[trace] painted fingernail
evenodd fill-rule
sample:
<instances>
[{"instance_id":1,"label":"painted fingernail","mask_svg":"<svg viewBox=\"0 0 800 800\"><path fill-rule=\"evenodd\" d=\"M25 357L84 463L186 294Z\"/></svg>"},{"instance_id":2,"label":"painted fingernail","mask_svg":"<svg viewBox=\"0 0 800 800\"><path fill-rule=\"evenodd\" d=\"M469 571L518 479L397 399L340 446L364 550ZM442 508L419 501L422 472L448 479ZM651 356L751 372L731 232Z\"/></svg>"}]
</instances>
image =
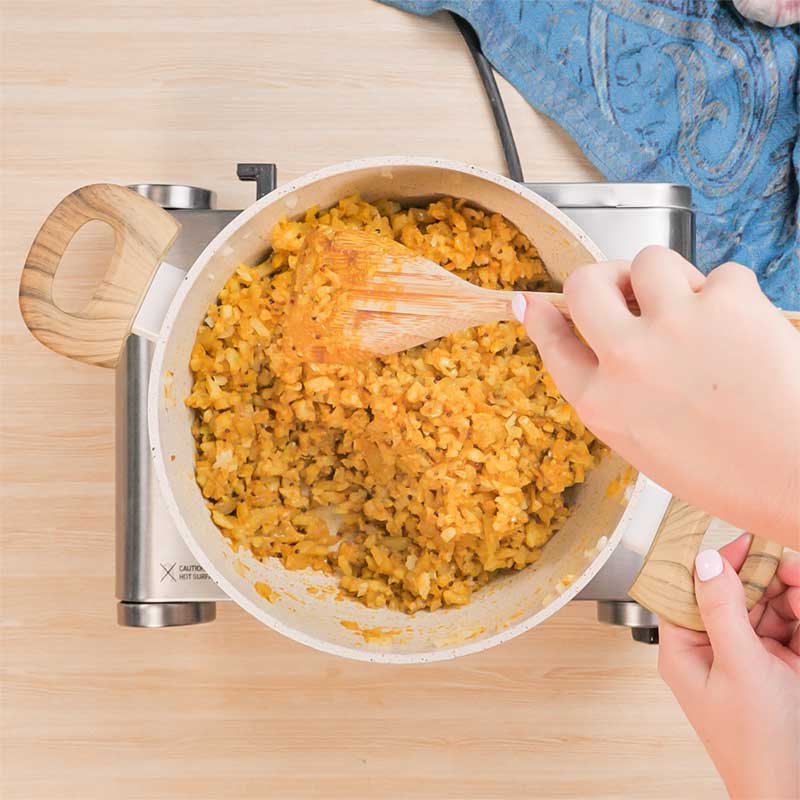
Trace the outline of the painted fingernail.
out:
<instances>
[{"instance_id":1,"label":"painted fingernail","mask_svg":"<svg viewBox=\"0 0 800 800\"><path fill-rule=\"evenodd\" d=\"M723 570L723 561L718 551L713 549L708 549L700 552L695 559L695 567L698 578L702 581L708 581L722 574Z\"/></svg>"},{"instance_id":2,"label":"painted fingernail","mask_svg":"<svg viewBox=\"0 0 800 800\"><path fill-rule=\"evenodd\" d=\"M514 293L511 303L512 312L519 322L524 322L527 305L526 297L521 293Z\"/></svg>"}]
</instances>

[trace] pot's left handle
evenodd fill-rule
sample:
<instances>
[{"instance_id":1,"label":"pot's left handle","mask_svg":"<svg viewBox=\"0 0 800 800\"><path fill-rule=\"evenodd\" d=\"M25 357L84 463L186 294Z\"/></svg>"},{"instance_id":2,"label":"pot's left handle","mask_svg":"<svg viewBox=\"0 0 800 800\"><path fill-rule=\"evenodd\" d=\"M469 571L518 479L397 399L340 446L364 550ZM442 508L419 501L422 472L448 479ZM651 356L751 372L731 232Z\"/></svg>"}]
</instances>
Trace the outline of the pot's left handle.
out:
<instances>
[{"instance_id":1,"label":"pot's left handle","mask_svg":"<svg viewBox=\"0 0 800 800\"><path fill-rule=\"evenodd\" d=\"M695 598L694 561L711 518L708 514L693 507L676 498L672 498L641 569L628 593L638 603L664 619L686 628L703 631L704 627ZM779 544L754 535L745 562L738 573L744 588L747 608L751 609L762 597L777 569L783 550Z\"/></svg>"},{"instance_id":2,"label":"pot's left handle","mask_svg":"<svg viewBox=\"0 0 800 800\"><path fill-rule=\"evenodd\" d=\"M133 320L160 262L181 228L174 218L159 206L128 188L112 184L93 184L78 189L62 200L44 222L34 240L22 271L19 293L19 303L24 321L35 337L53 351L82 362L108 367L116 365ZM53 298L54 278L66 248L79 229L89 221L101 221L111 226L115 234L114 250L107 270L86 307L79 312L69 313L57 306Z\"/></svg>"}]
</instances>

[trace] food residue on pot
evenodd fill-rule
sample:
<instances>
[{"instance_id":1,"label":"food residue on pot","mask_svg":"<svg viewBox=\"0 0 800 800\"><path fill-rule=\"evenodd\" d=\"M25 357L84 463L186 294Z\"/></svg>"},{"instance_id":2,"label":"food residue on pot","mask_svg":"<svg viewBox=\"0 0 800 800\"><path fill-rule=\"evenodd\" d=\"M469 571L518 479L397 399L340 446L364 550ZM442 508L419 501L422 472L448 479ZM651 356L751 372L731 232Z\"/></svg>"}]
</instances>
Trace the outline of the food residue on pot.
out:
<instances>
[{"instance_id":1,"label":"food residue on pot","mask_svg":"<svg viewBox=\"0 0 800 800\"><path fill-rule=\"evenodd\" d=\"M370 628L361 628L357 622L349 620L341 620L342 627L354 632L363 638L366 643L377 643L390 642L402 633L402 629L386 629L378 627Z\"/></svg>"},{"instance_id":2,"label":"food residue on pot","mask_svg":"<svg viewBox=\"0 0 800 800\"><path fill-rule=\"evenodd\" d=\"M281 596L271 588L268 584L259 581L254 584L254 587L257 593L271 603L273 603Z\"/></svg>"},{"instance_id":3,"label":"food residue on pot","mask_svg":"<svg viewBox=\"0 0 800 800\"><path fill-rule=\"evenodd\" d=\"M636 471L630 466L626 466L617 478L613 479L608 485L606 491L606 496L610 498L621 496L624 498L624 491L632 482L636 475Z\"/></svg>"},{"instance_id":4,"label":"food residue on pot","mask_svg":"<svg viewBox=\"0 0 800 800\"><path fill-rule=\"evenodd\" d=\"M436 640L434 643L438 648L456 646L475 639L486 632L486 628L482 626L473 630L469 630L461 632L452 636Z\"/></svg>"},{"instance_id":5,"label":"food residue on pot","mask_svg":"<svg viewBox=\"0 0 800 800\"><path fill-rule=\"evenodd\" d=\"M247 577L247 573L250 571L250 567L239 559L236 559L233 563L233 568L239 575L243 577Z\"/></svg>"}]
</instances>

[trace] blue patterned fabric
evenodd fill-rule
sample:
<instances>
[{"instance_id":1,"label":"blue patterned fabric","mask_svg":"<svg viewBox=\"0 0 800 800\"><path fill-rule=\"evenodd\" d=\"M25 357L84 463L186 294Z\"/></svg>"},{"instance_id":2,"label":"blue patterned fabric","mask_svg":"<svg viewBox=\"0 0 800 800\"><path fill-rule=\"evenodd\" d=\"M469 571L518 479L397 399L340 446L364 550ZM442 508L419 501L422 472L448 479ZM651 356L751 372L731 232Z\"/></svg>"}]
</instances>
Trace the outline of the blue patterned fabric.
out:
<instances>
[{"instance_id":1,"label":"blue patterned fabric","mask_svg":"<svg viewBox=\"0 0 800 800\"><path fill-rule=\"evenodd\" d=\"M742 19L732 4L687 0L411 0L381 0L399 8L425 15L448 9L468 20L477 32L485 55L534 107L560 123L607 178L616 181L666 181L690 184L697 216L697 263L704 272L729 259L752 267L771 300L785 309L800 309L800 221L797 178L800 165L798 126L800 32L797 26L774 30Z\"/></svg>"}]
</instances>

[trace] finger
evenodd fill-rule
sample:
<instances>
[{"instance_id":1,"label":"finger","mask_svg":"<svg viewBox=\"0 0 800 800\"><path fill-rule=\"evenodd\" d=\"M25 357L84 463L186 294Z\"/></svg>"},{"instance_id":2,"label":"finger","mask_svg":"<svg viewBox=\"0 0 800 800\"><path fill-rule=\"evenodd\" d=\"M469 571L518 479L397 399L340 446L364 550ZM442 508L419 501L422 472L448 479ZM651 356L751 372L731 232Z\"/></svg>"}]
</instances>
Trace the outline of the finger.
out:
<instances>
[{"instance_id":1,"label":"finger","mask_svg":"<svg viewBox=\"0 0 800 800\"><path fill-rule=\"evenodd\" d=\"M791 586L787 588L783 593L769 600L768 605L780 616L785 620L794 621L800 620L800 587Z\"/></svg>"},{"instance_id":2,"label":"finger","mask_svg":"<svg viewBox=\"0 0 800 800\"><path fill-rule=\"evenodd\" d=\"M685 629L661 619L659 626L659 647L658 666L659 674L670 687L677 698L690 696L692 692L705 685L714 658L706 633Z\"/></svg>"},{"instance_id":3,"label":"finger","mask_svg":"<svg viewBox=\"0 0 800 800\"><path fill-rule=\"evenodd\" d=\"M787 587L778 577L776 573L772 578L765 591L762 600L766 602L786 592Z\"/></svg>"},{"instance_id":4,"label":"finger","mask_svg":"<svg viewBox=\"0 0 800 800\"><path fill-rule=\"evenodd\" d=\"M731 565L737 573L741 568L747 556L752 539L752 535L748 533L743 533L734 540L720 549L719 552Z\"/></svg>"},{"instance_id":5,"label":"finger","mask_svg":"<svg viewBox=\"0 0 800 800\"><path fill-rule=\"evenodd\" d=\"M777 613L773 606L765 606L763 614L758 622L754 627L757 634L762 638L767 637L778 641L788 646L797 627L797 620L787 620Z\"/></svg>"},{"instance_id":6,"label":"finger","mask_svg":"<svg viewBox=\"0 0 800 800\"><path fill-rule=\"evenodd\" d=\"M760 305L764 313L770 314L776 319L781 319L781 325L788 334L791 326L790 322L784 318L781 311L775 306L763 292L753 271L742 265L734 262L727 262L717 267L709 273L703 286L698 295L701 301L705 300L712 304L715 298L723 297L730 301L736 302L740 306L756 307ZM715 312L720 313L719 306Z\"/></svg>"},{"instance_id":7,"label":"finger","mask_svg":"<svg viewBox=\"0 0 800 800\"><path fill-rule=\"evenodd\" d=\"M800 627L797 627L795 630L788 647L792 652L796 656L800 657Z\"/></svg>"},{"instance_id":8,"label":"finger","mask_svg":"<svg viewBox=\"0 0 800 800\"><path fill-rule=\"evenodd\" d=\"M720 549L720 553L731 565L737 573L741 568L747 556L752 538L751 534L744 533ZM748 616L752 627L756 630L760 623L766 610L766 592L763 598L750 610Z\"/></svg>"},{"instance_id":9,"label":"finger","mask_svg":"<svg viewBox=\"0 0 800 800\"><path fill-rule=\"evenodd\" d=\"M768 586L764 596L767 606L781 618L790 622L800 620L800 554L785 550L782 557L776 574Z\"/></svg>"},{"instance_id":10,"label":"finger","mask_svg":"<svg viewBox=\"0 0 800 800\"><path fill-rule=\"evenodd\" d=\"M570 274L563 287L564 296L573 321L591 349L602 360L603 354L618 346L619 341L629 336L637 323L637 319L628 308L627 295L631 294L629 264L625 261L612 261L581 267Z\"/></svg>"},{"instance_id":11,"label":"finger","mask_svg":"<svg viewBox=\"0 0 800 800\"><path fill-rule=\"evenodd\" d=\"M700 289L705 281L705 276L689 262L673 250L660 246L649 246L640 251L631 263L630 271L632 288L639 306L643 314L656 314L678 303Z\"/></svg>"},{"instance_id":12,"label":"finger","mask_svg":"<svg viewBox=\"0 0 800 800\"><path fill-rule=\"evenodd\" d=\"M760 625L766 611L767 607L766 601L763 598L752 607L748 614L749 621L754 630L758 631L758 626Z\"/></svg>"},{"instance_id":13,"label":"finger","mask_svg":"<svg viewBox=\"0 0 800 800\"><path fill-rule=\"evenodd\" d=\"M588 383L597 365L597 359L589 347L580 340L565 318L547 301L530 294L525 296L521 293L517 296L523 298L526 304L522 321L528 334L537 346L542 357L544 365L551 375L559 390L568 402L575 403Z\"/></svg>"},{"instance_id":14,"label":"finger","mask_svg":"<svg viewBox=\"0 0 800 800\"><path fill-rule=\"evenodd\" d=\"M708 275L702 288L702 292L707 292L745 287L749 288L758 287L758 282L754 272L743 265L733 262L726 262L713 269Z\"/></svg>"},{"instance_id":15,"label":"finger","mask_svg":"<svg viewBox=\"0 0 800 800\"><path fill-rule=\"evenodd\" d=\"M720 555L724 557L731 565L734 570L738 573L746 559L752 537L749 533L744 533L720 549ZM757 630L766 610L766 593L750 610L748 614L748 618L752 627Z\"/></svg>"},{"instance_id":16,"label":"finger","mask_svg":"<svg viewBox=\"0 0 800 800\"><path fill-rule=\"evenodd\" d=\"M784 552L776 573L779 579L787 586L800 587L800 553L785 551Z\"/></svg>"},{"instance_id":17,"label":"finger","mask_svg":"<svg viewBox=\"0 0 800 800\"><path fill-rule=\"evenodd\" d=\"M659 620L659 644L662 649L668 652L684 655L687 651L693 651L699 648L707 648L711 645L708 636L705 632L687 629L671 623L665 620Z\"/></svg>"},{"instance_id":18,"label":"finger","mask_svg":"<svg viewBox=\"0 0 800 800\"><path fill-rule=\"evenodd\" d=\"M744 591L739 577L729 562L715 550L705 550L698 554L695 563L695 590L698 607L712 646L715 664L719 661L722 665L733 667L744 662L748 653L759 647L759 640L751 625L745 603Z\"/></svg>"}]
</instances>

